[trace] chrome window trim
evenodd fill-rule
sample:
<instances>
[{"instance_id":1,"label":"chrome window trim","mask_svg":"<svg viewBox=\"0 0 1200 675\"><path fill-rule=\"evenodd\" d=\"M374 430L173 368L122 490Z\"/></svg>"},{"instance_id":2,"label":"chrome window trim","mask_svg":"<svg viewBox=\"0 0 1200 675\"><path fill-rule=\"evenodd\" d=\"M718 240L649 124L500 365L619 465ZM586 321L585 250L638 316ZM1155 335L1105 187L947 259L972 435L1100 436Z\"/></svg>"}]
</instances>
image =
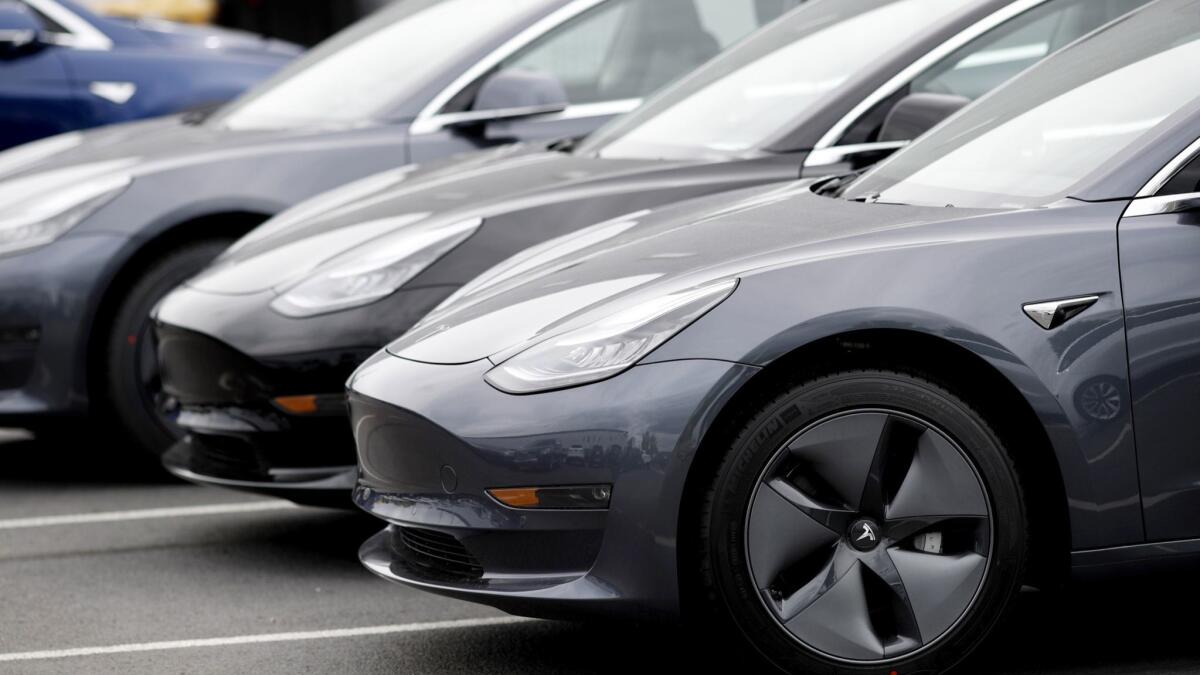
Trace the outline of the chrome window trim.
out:
<instances>
[{"instance_id":1,"label":"chrome window trim","mask_svg":"<svg viewBox=\"0 0 1200 675\"><path fill-rule=\"evenodd\" d=\"M500 123L534 117L542 121L559 121L604 116L615 116L627 113L640 106L644 99L634 98L573 105L561 108L547 106L544 112L538 111L533 107L491 111L471 111L443 114L436 117L437 129L441 129L475 121ZM429 130L420 133L431 133Z\"/></svg>"},{"instance_id":2,"label":"chrome window trim","mask_svg":"<svg viewBox=\"0 0 1200 675\"><path fill-rule=\"evenodd\" d=\"M415 135L434 133L442 129L450 120L441 119L454 114L439 115L439 111L460 92L505 59L547 33L579 15L609 0L574 0L543 17L513 37L462 73L431 100L417 115L411 125L409 133Z\"/></svg>"},{"instance_id":3,"label":"chrome window trim","mask_svg":"<svg viewBox=\"0 0 1200 675\"><path fill-rule=\"evenodd\" d=\"M57 35L54 41L58 45L75 49L104 51L112 49L113 43L110 38L74 12L52 0L24 0L24 2L51 19L69 32L65 35Z\"/></svg>"},{"instance_id":4,"label":"chrome window trim","mask_svg":"<svg viewBox=\"0 0 1200 675\"><path fill-rule=\"evenodd\" d=\"M577 119L601 116L625 114L635 109L641 105L643 99L633 98L572 105L563 110L538 116L538 119L548 121Z\"/></svg>"},{"instance_id":5,"label":"chrome window trim","mask_svg":"<svg viewBox=\"0 0 1200 675\"><path fill-rule=\"evenodd\" d=\"M1198 138L1178 154L1148 181L1134 197L1138 198L1153 197L1173 178L1175 174L1200 153L1200 138Z\"/></svg>"},{"instance_id":6,"label":"chrome window trim","mask_svg":"<svg viewBox=\"0 0 1200 675\"><path fill-rule=\"evenodd\" d=\"M894 94L936 63L967 43L1010 20L1048 1L1044 0L1016 0L973 24L914 61L864 99L827 131L813 148L817 150L833 147L855 122L881 101Z\"/></svg>"},{"instance_id":7,"label":"chrome window trim","mask_svg":"<svg viewBox=\"0 0 1200 675\"><path fill-rule=\"evenodd\" d=\"M1194 192L1169 195L1139 197L1131 201L1121 218L1128 218L1177 213L1200 209L1200 193Z\"/></svg>"},{"instance_id":8,"label":"chrome window trim","mask_svg":"<svg viewBox=\"0 0 1200 675\"><path fill-rule=\"evenodd\" d=\"M807 155L804 162L805 168L826 166L838 164L855 155L868 152L886 150L898 150L910 144L910 140L900 140L898 141L882 141L835 146L814 150Z\"/></svg>"}]
</instances>

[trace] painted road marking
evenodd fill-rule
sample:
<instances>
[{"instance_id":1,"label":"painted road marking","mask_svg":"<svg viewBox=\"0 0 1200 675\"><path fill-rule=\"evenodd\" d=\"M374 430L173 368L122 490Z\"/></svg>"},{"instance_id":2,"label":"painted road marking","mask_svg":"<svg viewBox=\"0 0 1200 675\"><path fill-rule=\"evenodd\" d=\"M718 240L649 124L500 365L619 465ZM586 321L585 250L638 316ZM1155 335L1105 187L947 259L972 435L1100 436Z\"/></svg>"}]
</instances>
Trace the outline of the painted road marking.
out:
<instances>
[{"instance_id":1,"label":"painted road marking","mask_svg":"<svg viewBox=\"0 0 1200 675\"><path fill-rule=\"evenodd\" d=\"M494 617L354 628L239 636L231 637L128 644L108 646L7 653L0 653L0 662L28 661L143 652L240 645L274 643L425 632L451 629L472 628L528 622L533 620L520 617Z\"/></svg>"},{"instance_id":2,"label":"painted road marking","mask_svg":"<svg viewBox=\"0 0 1200 675\"><path fill-rule=\"evenodd\" d=\"M294 503L280 500L262 501L194 506L157 508L132 510L61 515L0 520L0 530L8 530L69 525L101 523L232 514L294 509L300 507Z\"/></svg>"}]
</instances>

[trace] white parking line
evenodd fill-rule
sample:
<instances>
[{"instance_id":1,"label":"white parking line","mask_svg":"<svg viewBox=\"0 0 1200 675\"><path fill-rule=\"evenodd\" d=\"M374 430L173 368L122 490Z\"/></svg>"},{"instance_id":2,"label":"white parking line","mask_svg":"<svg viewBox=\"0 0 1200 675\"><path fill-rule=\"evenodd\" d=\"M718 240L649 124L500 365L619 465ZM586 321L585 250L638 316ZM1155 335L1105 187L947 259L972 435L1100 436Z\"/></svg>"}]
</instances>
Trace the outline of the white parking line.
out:
<instances>
[{"instance_id":1,"label":"white parking line","mask_svg":"<svg viewBox=\"0 0 1200 675\"><path fill-rule=\"evenodd\" d=\"M170 518L218 515L292 509L298 506L290 502L280 500L262 501L194 506L157 508L134 510L61 515L0 520L0 530L7 530L55 526Z\"/></svg>"},{"instance_id":2,"label":"white parking line","mask_svg":"<svg viewBox=\"0 0 1200 675\"><path fill-rule=\"evenodd\" d=\"M354 628L241 636L218 638L141 643L107 646L10 653L0 653L0 662L26 661L156 651L211 647L300 641L409 633L510 624L531 621L520 617L494 617Z\"/></svg>"}]
</instances>

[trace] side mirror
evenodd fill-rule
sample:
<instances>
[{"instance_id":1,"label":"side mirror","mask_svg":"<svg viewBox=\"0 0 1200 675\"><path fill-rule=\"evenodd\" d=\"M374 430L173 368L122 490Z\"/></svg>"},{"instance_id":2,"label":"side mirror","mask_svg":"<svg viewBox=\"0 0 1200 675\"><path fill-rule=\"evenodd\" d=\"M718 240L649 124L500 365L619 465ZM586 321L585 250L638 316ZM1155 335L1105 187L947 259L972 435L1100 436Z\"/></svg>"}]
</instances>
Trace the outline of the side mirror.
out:
<instances>
[{"instance_id":1,"label":"side mirror","mask_svg":"<svg viewBox=\"0 0 1200 675\"><path fill-rule=\"evenodd\" d=\"M928 131L970 103L970 99L962 96L930 93L909 94L897 102L886 117L879 134L879 141L911 141Z\"/></svg>"},{"instance_id":2,"label":"side mirror","mask_svg":"<svg viewBox=\"0 0 1200 675\"><path fill-rule=\"evenodd\" d=\"M551 75L536 71L511 69L496 72L483 83L476 96L472 109L477 112L529 109L551 109L557 111L565 110L568 105L568 97L564 85Z\"/></svg>"},{"instance_id":3,"label":"side mirror","mask_svg":"<svg viewBox=\"0 0 1200 675\"><path fill-rule=\"evenodd\" d=\"M566 90L556 78L544 73L525 70L500 70L484 81L477 92L472 110L446 115L444 126L456 127L473 126L490 122L515 119L565 111L569 104Z\"/></svg>"},{"instance_id":4,"label":"side mirror","mask_svg":"<svg viewBox=\"0 0 1200 675\"><path fill-rule=\"evenodd\" d=\"M3 0L0 4L0 58L11 58L37 49L41 44L42 25L37 18L27 7L20 3Z\"/></svg>"}]
</instances>

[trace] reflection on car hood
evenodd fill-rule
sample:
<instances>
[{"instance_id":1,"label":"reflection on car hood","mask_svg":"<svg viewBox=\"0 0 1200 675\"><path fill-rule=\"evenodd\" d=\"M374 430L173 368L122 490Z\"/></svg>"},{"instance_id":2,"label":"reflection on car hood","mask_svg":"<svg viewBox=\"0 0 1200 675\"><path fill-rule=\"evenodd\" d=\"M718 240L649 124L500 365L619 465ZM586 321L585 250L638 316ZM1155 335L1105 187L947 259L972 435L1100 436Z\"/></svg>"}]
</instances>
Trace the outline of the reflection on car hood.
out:
<instances>
[{"instance_id":1,"label":"reflection on car hood","mask_svg":"<svg viewBox=\"0 0 1200 675\"><path fill-rule=\"evenodd\" d=\"M637 217L635 225L613 221L610 238L579 249L568 239L559 247L566 255L555 256L552 248L539 257L539 264L511 277L495 271L483 275L497 279L456 296L387 348L392 354L431 363L466 363L489 357L497 363L544 337L585 325L648 298L718 280L744 276L769 267L860 252L877 246L898 246L894 231L981 213L959 209L865 204L814 195L809 180L785 184L747 189L680 203Z\"/></svg>"},{"instance_id":2,"label":"reflection on car hood","mask_svg":"<svg viewBox=\"0 0 1200 675\"><path fill-rule=\"evenodd\" d=\"M11 154L28 152L24 146L0 154L0 180L79 165L121 160L131 165L130 172L135 177L212 162L242 159L251 161L273 152L290 152L346 145L355 141L347 134L334 130L315 129L234 131L206 124L187 124L180 115L116 125L47 139L38 143L55 150L54 144L63 141L57 151L47 155L31 157L29 161L17 163L5 161Z\"/></svg>"},{"instance_id":3,"label":"reflection on car hood","mask_svg":"<svg viewBox=\"0 0 1200 675\"><path fill-rule=\"evenodd\" d=\"M409 167L365 179L300 204L262 225L227 251L205 272L188 283L194 288L216 293L247 294L285 286L331 258L361 244L404 226L446 224L477 218L491 217L551 202L576 199L607 190L622 190L621 179L681 164L641 160L612 160L577 156L544 150L545 143L501 148L419 167Z\"/></svg>"}]
</instances>

